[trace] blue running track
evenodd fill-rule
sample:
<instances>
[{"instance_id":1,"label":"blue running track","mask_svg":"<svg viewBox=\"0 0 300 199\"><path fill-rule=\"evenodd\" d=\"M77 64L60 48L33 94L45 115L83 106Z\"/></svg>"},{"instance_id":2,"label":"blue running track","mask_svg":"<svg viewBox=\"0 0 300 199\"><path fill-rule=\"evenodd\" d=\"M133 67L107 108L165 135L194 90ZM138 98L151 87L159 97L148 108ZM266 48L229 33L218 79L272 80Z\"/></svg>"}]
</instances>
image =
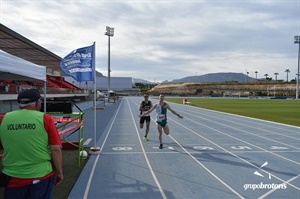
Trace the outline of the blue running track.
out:
<instances>
[{"instance_id":1,"label":"blue running track","mask_svg":"<svg viewBox=\"0 0 300 199\"><path fill-rule=\"evenodd\" d=\"M158 135L155 122L155 110L151 114L151 122L149 136L149 141L143 141L144 130L139 128L138 107L142 97L123 97L114 104L106 104L105 110L97 110L96 122L97 126L96 141L94 137L94 120L92 107L92 102L79 105L85 110L84 121L86 147L91 147L95 144L102 149L100 154L91 156L70 194L69 199L202 199L266 198L289 198L293 199L300 198L300 128L261 120L197 108L192 106L170 103L172 108L186 118L180 119L168 110L168 122L170 129L170 135L163 135L164 149L159 149ZM158 101L154 99L150 99L154 104Z\"/></svg>"}]
</instances>

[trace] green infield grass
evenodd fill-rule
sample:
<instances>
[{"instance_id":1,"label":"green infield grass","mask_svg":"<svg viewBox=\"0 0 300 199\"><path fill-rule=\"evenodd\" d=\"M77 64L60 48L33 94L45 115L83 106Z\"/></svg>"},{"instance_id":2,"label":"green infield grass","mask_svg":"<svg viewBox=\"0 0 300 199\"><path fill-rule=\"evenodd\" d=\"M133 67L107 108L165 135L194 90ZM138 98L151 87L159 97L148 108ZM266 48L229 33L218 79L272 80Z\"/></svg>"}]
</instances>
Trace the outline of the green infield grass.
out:
<instances>
[{"instance_id":1,"label":"green infield grass","mask_svg":"<svg viewBox=\"0 0 300 199\"><path fill-rule=\"evenodd\" d=\"M202 108L208 109L240 115L281 123L297 126L300 126L300 100L266 99L241 99L219 98L187 98L190 105ZM170 98L166 97L166 101L178 103L182 103L184 98Z\"/></svg>"}]
</instances>

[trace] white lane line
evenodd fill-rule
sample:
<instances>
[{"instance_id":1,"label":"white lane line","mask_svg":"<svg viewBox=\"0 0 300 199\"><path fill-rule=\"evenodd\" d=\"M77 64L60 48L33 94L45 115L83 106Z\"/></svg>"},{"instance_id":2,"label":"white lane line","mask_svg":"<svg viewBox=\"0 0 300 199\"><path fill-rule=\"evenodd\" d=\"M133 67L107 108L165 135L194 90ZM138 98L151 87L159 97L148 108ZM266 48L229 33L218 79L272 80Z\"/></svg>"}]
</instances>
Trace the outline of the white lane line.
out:
<instances>
[{"instance_id":1,"label":"white lane line","mask_svg":"<svg viewBox=\"0 0 300 199\"><path fill-rule=\"evenodd\" d=\"M175 139L169 134L169 136L179 147L195 161L210 174L222 184L226 187L236 195L240 198L245 198L241 195L227 184L216 175L204 165L199 161L187 150ZM181 126L183 126L180 123L176 122L177 123ZM145 153L145 157L147 157L146 155ZM175 121L172 119L171 119L171 120ZM151 118L153 121L152 117Z\"/></svg>"},{"instance_id":2,"label":"white lane line","mask_svg":"<svg viewBox=\"0 0 300 199\"><path fill-rule=\"evenodd\" d=\"M85 191L83 198L83 199L87 199L90 188L90 187L92 180L92 179L94 175L95 170L98 160L100 156L100 154L98 154L95 160L90 174L87 185Z\"/></svg>"},{"instance_id":3,"label":"white lane line","mask_svg":"<svg viewBox=\"0 0 300 199\"><path fill-rule=\"evenodd\" d=\"M214 145L220 148L228 153L254 167L255 168L259 169L267 174L270 173L260 168L244 159L240 157L232 152L229 151L217 144L203 136L202 136L191 129L170 118L170 119L184 128L192 132L196 135L208 141ZM193 120L189 119L185 117L186 120L189 120L207 128L230 137L236 139L240 141L248 144L260 149L263 151L273 154L289 161L291 161L294 163L299 164L299 163L281 156L270 151L268 151L264 149L249 143L243 140L241 140L232 136L222 132L218 130L200 123ZM284 180L274 175L271 175L275 178L283 182L284 182ZM299 190L299 188L291 184L288 184L291 186ZM192 116L195 117L195 115ZM192 157L193 159L195 158L193 157ZM151 119L153 120L152 117ZM177 141L176 142L179 144ZM182 145L181 147L183 148ZM190 153L189 155L191 156ZM174 140L175 142L175 139Z\"/></svg>"},{"instance_id":4,"label":"white lane line","mask_svg":"<svg viewBox=\"0 0 300 199\"><path fill-rule=\"evenodd\" d=\"M243 130L239 128L236 128L231 125L226 125L225 123L215 122L215 121L204 118L199 117L201 116L196 116L188 113L188 115L192 116L193 117L197 117L207 121L213 122L219 125L225 126L230 128L233 129L243 132L247 134L253 135L253 136L262 138L263 139L264 139L274 142L287 146L292 147L290 148L300 149L300 148L293 146L289 144L284 143L276 140L272 139L256 134L252 133L248 131ZM200 124L199 122L196 123ZM193 121L192 119L191 121Z\"/></svg>"},{"instance_id":5,"label":"white lane line","mask_svg":"<svg viewBox=\"0 0 300 199\"><path fill-rule=\"evenodd\" d=\"M261 138L267 140L281 144L287 146L292 147L290 148L300 149L299 147L291 146L293 145L288 144L272 139L256 134L252 133L248 131L243 130L240 128L236 128L231 125L227 125L224 123L217 122L210 119L207 119L207 115L205 118L198 116L197 116L193 114L193 115L188 113L188 115L192 116L193 117L197 117L207 121L213 122L219 125L229 127L229 128L237 130L242 132L246 134L249 134L253 136ZM196 123L200 124L199 122ZM193 121L192 119L191 121ZM225 121L227 121L226 119ZM293 137L292 139L294 139Z\"/></svg>"},{"instance_id":6,"label":"white lane line","mask_svg":"<svg viewBox=\"0 0 300 199\"><path fill-rule=\"evenodd\" d=\"M155 174L148 158L146 152L142 143L141 138L139 132L137 128L137 123L136 125L135 119L133 115L133 113L128 101L129 100L127 100L132 118L133 121L135 125L134 124L136 131L137 135L142 149L144 157L148 166L152 176L160 192L163 199L167 199L167 198L157 178Z\"/></svg>"},{"instance_id":7,"label":"white lane line","mask_svg":"<svg viewBox=\"0 0 300 199\"><path fill-rule=\"evenodd\" d=\"M94 163L93 167L90 174L86 188L84 193L84 197L82 198L87 199L91 184L94 174L97 163L101 153L102 153L102 150L104 146L111 131L113 125L116 118L116 116L117 116L121 106L122 106L123 102L123 100L122 100L114 116L108 131L102 144L100 150L101 150L99 155L98 153Z\"/></svg>"},{"instance_id":8,"label":"white lane line","mask_svg":"<svg viewBox=\"0 0 300 199\"><path fill-rule=\"evenodd\" d=\"M263 122L265 122L260 124L260 125L268 128L276 128L276 130L281 130L285 132L289 132L298 134L299 136L300 132L300 127L287 124L270 121L246 116L238 115L230 113L223 112L209 109L201 108L193 106L184 106L184 111L191 111L192 113L191 112L192 115L197 114L206 117L210 117L220 119L220 118L224 120L224 117L220 117L220 115L222 115L227 116L225 117L231 116L227 121L233 122L232 121L233 119L238 121L242 121L244 123L245 120L246 118L248 123L252 123L255 127L257 125L257 121ZM295 128L295 132L294 130L287 129L282 127L290 127ZM202 110L202 112L207 112L210 114L205 113L201 114L200 112L199 114L199 110ZM183 106L175 103L174 104L181 108ZM214 116L209 113L217 114L217 116ZM261 129L261 130L265 131L269 131L267 130ZM276 124L276 127L274 127L273 123L274 124ZM197 112L193 112L194 109ZM235 122L239 124L241 122ZM254 127L252 126L250 125L250 127Z\"/></svg>"},{"instance_id":9,"label":"white lane line","mask_svg":"<svg viewBox=\"0 0 300 199\"><path fill-rule=\"evenodd\" d=\"M208 119L207 117L214 118L224 121L228 124L228 122L245 126L251 128L261 131L267 132L281 136L299 140L300 128L300 127L270 121L253 118L229 113L215 111L211 110L211 112L215 112L218 114L227 116L231 116L230 118L228 117L223 117L205 114L197 112L191 111L190 115L199 114L197 115L203 116ZM273 131L262 128L258 128L257 125L257 120L258 120L265 123L260 123L260 125L269 128L276 128L277 131L281 129L281 132L277 133ZM281 133L283 132L297 133L295 135L296 137L291 136ZM282 126L286 126L290 127L295 128L295 131L290 129L282 128ZM247 119L247 124L245 124L245 119ZM273 124L271 127L269 123ZM274 127L274 124L276 124L276 127Z\"/></svg>"},{"instance_id":10,"label":"white lane line","mask_svg":"<svg viewBox=\"0 0 300 199\"><path fill-rule=\"evenodd\" d=\"M118 155L139 154L143 154L143 152L102 152L101 154ZM228 154L228 152L226 151L208 151L202 152L198 151L200 152L188 152L191 154L204 154L202 153L209 154ZM173 151L171 148L170 151L158 152L146 152L146 154L163 154L161 153L168 154L178 154L183 152ZM262 151L234 151L234 153L243 153L241 154L250 153L255 153L253 154L260 153L266 153ZM285 153L299 153L299 151L292 151L286 152L285 150ZM158 150L158 147L154 147L152 148L157 148Z\"/></svg>"},{"instance_id":11,"label":"white lane line","mask_svg":"<svg viewBox=\"0 0 300 199\"><path fill-rule=\"evenodd\" d=\"M222 149L233 156L236 157L241 160L254 167L255 168L259 169L264 172L268 174L270 173L266 171L242 158L232 152L229 151L220 146L212 141L190 129L176 121L170 118L170 120L174 121L176 123L192 132L196 135L208 141L214 145ZM281 156L272 152L256 146L245 141L239 139L215 129L200 123L192 120L185 117L187 119L200 125L212 130L230 137L241 141L242 142L246 143L262 150L262 151L270 153L274 155L282 158L292 162L296 164L300 164L300 163L294 161L287 158ZM297 187L293 185L288 182L286 182L286 183L300 191L300 188ZM275 178L283 182L284 182L284 180L274 175L271 175ZM194 114L193 117L195 116Z\"/></svg>"},{"instance_id":12,"label":"white lane line","mask_svg":"<svg viewBox=\"0 0 300 199\"><path fill-rule=\"evenodd\" d=\"M89 144L92 140L92 138L88 138L84 143L83 145L85 145L85 146Z\"/></svg>"},{"instance_id":13,"label":"white lane line","mask_svg":"<svg viewBox=\"0 0 300 199\"><path fill-rule=\"evenodd\" d=\"M274 191L279 190L281 189L271 189L271 190L262 195L263 196L258 197L258 199L262 199L274 192ZM291 182L292 181L296 179L300 176L300 174L296 176L282 183L282 184L286 184Z\"/></svg>"},{"instance_id":14,"label":"white lane line","mask_svg":"<svg viewBox=\"0 0 300 199\"><path fill-rule=\"evenodd\" d=\"M169 134L169 137L177 144L178 144L179 147L195 161L210 174L215 178L222 184L235 194L240 198L245 198L237 192L215 174L204 165L187 150L174 138Z\"/></svg>"},{"instance_id":15,"label":"white lane line","mask_svg":"<svg viewBox=\"0 0 300 199\"><path fill-rule=\"evenodd\" d=\"M144 154L144 152L104 152L102 154L117 155L121 155L136 154ZM168 151L164 152L145 152L147 154L163 154L161 153L168 154L179 154L183 152L172 151L168 152ZM159 150L161 151L160 148Z\"/></svg>"},{"instance_id":16,"label":"white lane line","mask_svg":"<svg viewBox=\"0 0 300 199\"><path fill-rule=\"evenodd\" d=\"M224 151L225 151L235 157L241 160L249 165L253 166L254 168L259 169L259 170L268 174L270 173L266 171L257 166L252 163L229 151L217 144L205 137L201 135L189 128L181 124L174 120L172 121L174 122L198 136L206 140L214 145L218 147ZM300 164L300 163L293 161L279 155L261 148L260 147L256 147L259 148L262 150L275 155L292 162L296 164ZM207 127L205 128L211 129L222 134L226 135L235 139L238 139L234 137L226 134L218 130L200 123L199 124L201 125ZM273 177L283 182L284 182L284 180L274 175L271 176ZM291 184L288 184L291 186L299 190L300 190L299 188ZM194 121L193 120L189 119L190 121ZM185 119L188 119L188 118L185 117ZM197 122L195 121L193 122L199 123ZM251 145L250 142L249 144Z\"/></svg>"},{"instance_id":17,"label":"white lane line","mask_svg":"<svg viewBox=\"0 0 300 199\"><path fill-rule=\"evenodd\" d=\"M232 138L236 140L240 141L249 145L257 148L263 151L265 151L281 158L296 164L300 165L300 163L289 159L287 158L272 152L258 146L254 144L250 143L246 141L233 136L225 133L221 131L208 126L193 120L189 119L189 120L194 122L195 123L200 124L200 125L212 130L213 130L224 135ZM222 125L235 129L235 128L229 126L224 124L219 124ZM290 147L293 148L299 149L300 148L294 147ZM240 130L238 131L244 131L242 130L238 129Z\"/></svg>"}]
</instances>

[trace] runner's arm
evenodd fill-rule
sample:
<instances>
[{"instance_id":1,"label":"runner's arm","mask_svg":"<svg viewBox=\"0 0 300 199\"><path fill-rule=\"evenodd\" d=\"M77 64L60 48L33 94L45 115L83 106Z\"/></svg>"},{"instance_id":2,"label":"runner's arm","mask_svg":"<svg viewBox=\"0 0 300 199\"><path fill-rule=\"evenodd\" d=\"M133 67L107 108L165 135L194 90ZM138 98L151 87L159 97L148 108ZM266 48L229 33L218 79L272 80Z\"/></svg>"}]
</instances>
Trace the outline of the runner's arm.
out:
<instances>
[{"instance_id":1,"label":"runner's arm","mask_svg":"<svg viewBox=\"0 0 300 199\"><path fill-rule=\"evenodd\" d=\"M142 111L148 111L150 109L143 107L143 102L141 102L140 105L139 110ZM150 102L151 103L151 107L150 108L152 107L152 103Z\"/></svg>"},{"instance_id":2,"label":"runner's arm","mask_svg":"<svg viewBox=\"0 0 300 199\"><path fill-rule=\"evenodd\" d=\"M140 117L144 117L144 116L149 114L155 109L157 105L155 104L153 107L141 115L140 116Z\"/></svg>"},{"instance_id":3,"label":"runner's arm","mask_svg":"<svg viewBox=\"0 0 300 199\"><path fill-rule=\"evenodd\" d=\"M139 110L142 111L143 111L142 108L143 110L142 106L143 108L143 102L141 102L139 106Z\"/></svg>"},{"instance_id":4,"label":"runner's arm","mask_svg":"<svg viewBox=\"0 0 300 199\"><path fill-rule=\"evenodd\" d=\"M167 105L167 109L171 111L175 116L176 114L179 118L183 118L183 116L182 116L172 109L169 105L168 103Z\"/></svg>"}]
</instances>

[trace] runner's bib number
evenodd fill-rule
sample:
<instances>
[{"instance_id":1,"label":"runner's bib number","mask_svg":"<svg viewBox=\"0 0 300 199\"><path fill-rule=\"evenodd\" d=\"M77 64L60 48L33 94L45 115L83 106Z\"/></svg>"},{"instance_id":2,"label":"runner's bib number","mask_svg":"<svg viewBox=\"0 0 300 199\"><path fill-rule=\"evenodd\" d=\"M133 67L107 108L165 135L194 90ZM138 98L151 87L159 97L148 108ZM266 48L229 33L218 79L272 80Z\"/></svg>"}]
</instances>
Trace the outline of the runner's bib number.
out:
<instances>
[{"instance_id":1,"label":"runner's bib number","mask_svg":"<svg viewBox=\"0 0 300 199\"><path fill-rule=\"evenodd\" d=\"M157 117L157 121L161 122L161 121L165 120L166 117L165 114L159 114Z\"/></svg>"}]
</instances>

